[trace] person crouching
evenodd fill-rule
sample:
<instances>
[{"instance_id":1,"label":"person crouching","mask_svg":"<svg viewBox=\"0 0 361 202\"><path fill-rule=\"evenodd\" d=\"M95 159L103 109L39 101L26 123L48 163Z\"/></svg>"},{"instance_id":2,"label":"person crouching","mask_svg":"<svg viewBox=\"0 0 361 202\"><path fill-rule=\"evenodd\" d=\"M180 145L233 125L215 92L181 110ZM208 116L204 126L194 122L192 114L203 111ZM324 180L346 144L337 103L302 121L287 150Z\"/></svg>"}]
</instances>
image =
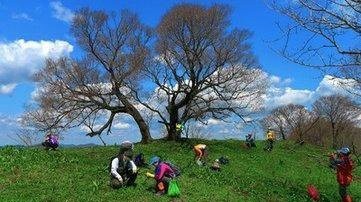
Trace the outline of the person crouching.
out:
<instances>
[{"instance_id":1,"label":"person crouching","mask_svg":"<svg viewBox=\"0 0 361 202\"><path fill-rule=\"evenodd\" d=\"M53 134L47 134L43 143L41 144L43 145L45 150L56 150L56 149L59 145L58 136L57 136Z\"/></svg>"},{"instance_id":2,"label":"person crouching","mask_svg":"<svg viewBox=\"0 0 361 202\"><path fill-rule=\"evenodd\" d=\"M115 189L118 189L124 186L129 186L134 185L138 174L136 165L135 164L132 160L132 150L121 150L121 152L119 152L118 156L114 157L111 162L110 176L110 186Z\"/></svg>"},{"instance_id":3,"label":"person crouching","mask_svg":"<svg viewBox=\"0 0 361 202\"><path fill-rule=\"evenodd\" d=\"M203 165L204 164L203 160L204 161L208 154L207 147L205 144L198 144L196 145L195 145L193 149L195 156L196 163L199 165Z\"/></svg>"},{"instance_id":4,"label":"person crouching","mask_svg":"<svg viewBox=\"0 0 361 202\"><path fill-rule=\"evenodd\" d=\"M175 179L175 174L171 167L167 164L166 163L161 161L161 159L157 156L155 156L150 159L150 165L153 165L155 168L154 174L149 173L149 172L146 174L147 176L155 179L156 180L156 184L155 188L157 196L158 195L163 195L168 192L169 183L174 177Z\"/></svg>"}]
</instances>

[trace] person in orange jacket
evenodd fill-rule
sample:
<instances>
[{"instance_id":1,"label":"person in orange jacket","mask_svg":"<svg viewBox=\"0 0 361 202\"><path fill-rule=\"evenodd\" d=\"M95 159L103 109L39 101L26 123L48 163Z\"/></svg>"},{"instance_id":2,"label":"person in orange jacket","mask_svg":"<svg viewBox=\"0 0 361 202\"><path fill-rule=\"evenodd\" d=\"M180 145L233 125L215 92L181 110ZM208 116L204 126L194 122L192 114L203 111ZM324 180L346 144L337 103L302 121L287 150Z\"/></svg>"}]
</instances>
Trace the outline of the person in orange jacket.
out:
<instances>
[{"instance_id":1,"label":"person in orange jacket","mask_svg":"<svg viewBox=\"0 0 361 202\"><path fill-rule=\"evenodd\" d=\"M351 152L349 148L345 147L337 151L338 155L333 157L333 163L336 167L337 173L337 181L339 184L339 193L342 199L342 202L351 202L352 200L350 195L348 195L347 191L347 187L349 186L352 181L352 177L353 163L352 159L350 158L350 154Z\"/></svg>"}]
</instances>

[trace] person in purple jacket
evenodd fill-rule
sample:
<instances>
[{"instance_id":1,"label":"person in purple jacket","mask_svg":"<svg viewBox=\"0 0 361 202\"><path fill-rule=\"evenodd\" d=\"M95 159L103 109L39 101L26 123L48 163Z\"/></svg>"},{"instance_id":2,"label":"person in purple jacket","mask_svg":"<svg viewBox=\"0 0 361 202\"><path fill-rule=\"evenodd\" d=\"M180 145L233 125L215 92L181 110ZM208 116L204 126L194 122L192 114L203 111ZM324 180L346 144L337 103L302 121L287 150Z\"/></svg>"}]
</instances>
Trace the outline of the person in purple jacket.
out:
<instances>
[{"instance_id":1,"label":"person in purple jacket","mask_svg":"<svg viewBox=\"0 0 361 202\"><path fill-rule=\"evenodd\" d=\"M42 144L45 148L47 150L53 149L54 150L59 146L58 137L56 135L52 134L47 134L45 138L45 140Z\"/></svg>"},{"instance_id":2,"label":"person in purple jacket","mask_svg":"<svg viewBox=\"0 0 361 202\"><path fill-rule=\"evenodd\" d=\"M158 195L162 195L166 193L167 193L170 180L176 177L175 173L170 166L166 162L162 162L160 158L157 156L155 156L150 159L150 164L154 166L155 166L155 170L154 174L148 173L147 174L148 177L151 177L155 179L156 181L156 185L155 187L157 196Z\"/></svg>"}]
</instances>

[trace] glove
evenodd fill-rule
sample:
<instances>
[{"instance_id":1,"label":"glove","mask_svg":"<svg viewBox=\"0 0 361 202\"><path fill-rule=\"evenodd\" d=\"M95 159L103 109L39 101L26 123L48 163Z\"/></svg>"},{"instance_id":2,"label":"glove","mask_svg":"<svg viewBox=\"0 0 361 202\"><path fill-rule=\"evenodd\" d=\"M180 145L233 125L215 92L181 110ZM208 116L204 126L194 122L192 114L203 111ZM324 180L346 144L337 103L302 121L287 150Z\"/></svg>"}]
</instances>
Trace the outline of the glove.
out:
<instances>
[{"instance_id":1,"label":"glove","mask_svg":"<svg viewBox=\"0 0 361 202\"><path fill-rule=\"evenodd\" d=\"M120 182L121 183L123 183L123 180L121 176L119 176L118 179Z\"/></svg>"},{"instance_id":2,"label":"glove","mask_svg":"<svg viewBox=\"0 0 361 202\"><path fill-rule=\"evenodd\" d=\"M147 171L146 176L149 177L154 178L154 174L152 174L148 172Z\"/></svg>"}]
</instances>

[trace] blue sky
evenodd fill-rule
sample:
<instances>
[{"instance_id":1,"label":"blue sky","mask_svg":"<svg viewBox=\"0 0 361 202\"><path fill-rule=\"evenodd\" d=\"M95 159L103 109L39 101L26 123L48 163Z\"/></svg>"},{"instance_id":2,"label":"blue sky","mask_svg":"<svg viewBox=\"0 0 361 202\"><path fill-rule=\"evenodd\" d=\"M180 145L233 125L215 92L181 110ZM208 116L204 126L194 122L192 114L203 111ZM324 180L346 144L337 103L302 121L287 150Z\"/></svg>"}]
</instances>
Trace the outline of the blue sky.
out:
<instances>
[{"instance_id":1,"label":"blue sky","mask_svg":"<svg viewBox=\"0 0 361 202\"><path fill-rule=\"evenodd\" d=\"M30 81L30 75L41 67L42 63L46 57L73 56L81 56L81 51L76 45L69 31L69 23L75 10L86 6L95 9L118 12L122 9L128 9L138 14L142 22L155 27L162 16L169 8L178 3L189 2L207 5L215 3L224 3L229 5L233 12L231 18L232 26L249 29L253 34L251 41L255 53L258 57L263 69L269 76L272 85L265 104L270 108L284 104L293 103L308 105L319 96L331 94L342 91L326 77L322 75L319 71L299 66L286 60L271 50L272 44L266 42L281 36L275 22L288 23L287 19L268 8L264 0L255 0L239 1L235 0L221 1L211 1L205 0L201 1L141 0L106 0L98 1L84 0L72 1L68 0L56 1L34 0L30 1L12 0L0 0L0 125L3 129L0 133L0 145L15 143L8 136L12 134L16 125L16 121L23 111L26 104L30 102L36 85ZM136 134L132 136L134 140L139 139L139 133L129 118L120 123L117 132L122 135L105 138L109 143L118 142L130 133ZM64 143L86 143L90 142L99 143L97 139L85 138L76 131L76 135L64 135Z\"/></svg>"}]
</instances>

